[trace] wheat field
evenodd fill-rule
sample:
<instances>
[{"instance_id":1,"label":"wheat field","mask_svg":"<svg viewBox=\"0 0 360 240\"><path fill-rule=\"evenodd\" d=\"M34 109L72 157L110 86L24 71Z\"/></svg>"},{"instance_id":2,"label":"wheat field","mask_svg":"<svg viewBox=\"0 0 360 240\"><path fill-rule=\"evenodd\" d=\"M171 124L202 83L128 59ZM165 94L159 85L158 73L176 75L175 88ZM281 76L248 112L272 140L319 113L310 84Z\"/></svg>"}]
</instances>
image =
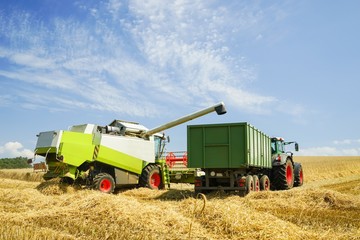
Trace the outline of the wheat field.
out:
<instances>
[{"instance_id":1,"label":"wheat field","mask_svg":"<svg viewBox=\"0 0 360 240\"><path fill-rule=\"evenodd\" d=\"M194 199L192 186L185 184L173 184L171 189L158 191L143 188L122 190L110 195L87 189L80 189L72 186L60 185L57 181L41 182L41 173L34 173L30 171L8 170L0 170L0 210L1 214L0 225L0 239L345 239L360 239L360 157L295 157L295 160L303 164L305 182L303 186L286 191L275 191L251 193L245 197L217 192L206 195L206 199L199 196Z\"/></svg>"}]
</instances>

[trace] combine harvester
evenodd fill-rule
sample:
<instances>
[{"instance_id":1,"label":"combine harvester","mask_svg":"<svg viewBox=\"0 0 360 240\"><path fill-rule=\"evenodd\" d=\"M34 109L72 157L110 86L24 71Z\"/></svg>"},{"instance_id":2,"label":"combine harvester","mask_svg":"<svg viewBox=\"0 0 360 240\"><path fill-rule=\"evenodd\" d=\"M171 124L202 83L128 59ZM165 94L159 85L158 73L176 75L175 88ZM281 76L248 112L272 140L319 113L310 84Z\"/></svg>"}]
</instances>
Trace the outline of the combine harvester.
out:
<instances>
[{"instance_id":1,"label":"combine harvester","mask_svg":"<svg viewBox=\"0 0 360 240\"><path fill-rule=\"evenodd\" d=\"M210 124L206 125L193 125L187 127L187 144L188 168L199 168L204 172L203 176L196 177L195 182L195 193L205 193L216 190L233 191L238 191L243 196L252 191L267 190L286 190L303 184L303 172L301 164L293 161L293 152L285 152L285 146L291 144L295 143L295 150L298 151L298 144L295 142L285 142L283 138L271 138L246 122L241 123Z\"/></svg>"},{"instance_id":2,"label":"combine harvester","mask_svg":"<svg viewBox=\"0 0 360 240\"><path fill-rule=\"evenodd\" d=\"M161 159L167 138L158 132L165 130L215 111L220 115L227 113L223 102L217 104L149 130L145 127L137 123L115 120L109 125L104 127L91 124L77 125L73 126L67 131L63 130L42 132L39 134L35 150L35 156L39 155L44 157L49 170L43 175L45 180L59 177L63 183L74 183L74 182L88 186L106 193L110 193L114 191L115 187L126 186L134 186L147 187L153 189L160 189L170 185L170 175L172 175L167 166L164 159Z\"/></svg>"}]
</instances>

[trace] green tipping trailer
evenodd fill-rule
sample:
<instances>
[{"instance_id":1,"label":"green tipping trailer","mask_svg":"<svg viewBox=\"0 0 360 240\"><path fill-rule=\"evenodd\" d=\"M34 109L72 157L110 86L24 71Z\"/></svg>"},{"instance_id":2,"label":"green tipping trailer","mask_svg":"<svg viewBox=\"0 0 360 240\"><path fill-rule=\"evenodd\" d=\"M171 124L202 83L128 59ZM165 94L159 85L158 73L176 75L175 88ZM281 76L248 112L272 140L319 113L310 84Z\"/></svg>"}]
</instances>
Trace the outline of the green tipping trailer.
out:
<instances>
[{"instance_id":1,"label":"green tipping trailer","mask_svg":"<svg viewBox=\"0 0 360 240\"><path fill-rule=\"evenodd\" d=\"M272 138L248 123L244 122L238 123L231 123L196 125L191 125L187 127L188 168L200 168L205 174L195 179L195 192L204 192L221 189L225 191L238 191L242 196L252 191L269 190L271 185L273 189L289 189L294 186L300 186L303 182L302 169L301 164L293 162L292 153L286 152L284 146L291 143L295 143L296 150L299 148L296 142L286 142L281 138Z\"/></svg>"}]
</instances>

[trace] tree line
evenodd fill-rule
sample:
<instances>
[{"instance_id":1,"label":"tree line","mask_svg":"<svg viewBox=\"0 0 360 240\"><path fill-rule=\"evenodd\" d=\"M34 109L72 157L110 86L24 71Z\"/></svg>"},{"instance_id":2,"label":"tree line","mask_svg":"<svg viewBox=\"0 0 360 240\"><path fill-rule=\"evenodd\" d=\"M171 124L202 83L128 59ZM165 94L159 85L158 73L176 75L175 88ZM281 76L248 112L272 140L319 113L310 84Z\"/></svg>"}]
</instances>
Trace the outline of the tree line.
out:
<instances>
[{"instance_id":1,"label":"tree line","mask_svg":"<svg viewBox=\"0 0 360 240\"><path fill-rule=\"evenodd\" d=\"M14 158L1 158L0 161L0 169L10 169L25 168L29 168L33 167L29 164L27 162L28 159L24 157L18 157Z\"/></svg>"}]
</instances>

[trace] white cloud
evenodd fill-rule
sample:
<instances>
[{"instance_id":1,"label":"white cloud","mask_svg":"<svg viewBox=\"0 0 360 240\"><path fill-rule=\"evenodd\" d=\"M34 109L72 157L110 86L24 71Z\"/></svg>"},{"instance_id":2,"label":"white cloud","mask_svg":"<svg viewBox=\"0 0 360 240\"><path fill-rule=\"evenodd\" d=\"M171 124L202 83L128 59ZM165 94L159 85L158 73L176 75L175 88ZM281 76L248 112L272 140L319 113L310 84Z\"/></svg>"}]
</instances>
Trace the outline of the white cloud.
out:
<instances>
[{"instance_id":1,"label":"white cloud","mask_svg":"<svg viewBox=\"0 0 360 240\"><path fill-rule=\"evenodd\" d=\"M28 149L25 149L21 143L14 141L16 142L8 142L6 143L2 146L0 146L0 154L1 158L24 157L31 158L34 156L34 152Z\"/></svg>"},{"instance_id":2,"label":"white cloud","mask_svg":"<svg viewBox=\"0 0 360 240\"><path fill-rule=\"evenodd\" d=\"M113 15L115 15L117 17L119 13L120 7L121 9L122 4L120 0L109 0L109 2L107 4L108 11Z\"/></svg>"},{"instance_id":3,"label":"white cloud","mask_svg":"<svg viewBox=\"0 0 360 240\"><path fill-rule=\"evenodd\" d=\"M7 94L5 95L1 95L0 98L0 106L5 106L9 104L12 100L12 96L11 96Z\"/></svg>"},{"instance_id":4,"label":"white cloud","mask_svg":"<svg viewBox=\"0 0 360 240\"><path fill-rule=\"evenodd\" d=\"M53 67L53 64L51 59L47 59L41 58L31 53L14 53L14 54L10 56L10 60L17 64L21 65L25 67L36 68L40 68L38 69Z\"/></svg>"},{"instance_id":5,"label":"white cloud","mask_svg":"<svg viewBox=\"0 0 360 240\"><path fill-rule=\"evenodd\" d=\"M315 148L300 149L299 154L297 155L310 156L329 156L338 155L338 151L339 152L336 148L332 147L313 147Z\"/></svg>"},{"instance_id":6,"label":"white cloud","mask_svg":"<svg viewBox=\"0 0 360 240\"><path fill-rule=\"evenodd\" d=\"M214 102L218 100L225 100L229 104L255 113L266 112L266 105L275 101L274 97L264 96L246 91L242 86L248 81L254 78L255 74L246 64L241 57L236 58L232 57L226 44L225 38L232 30L226 26L248 20L248 15L244 15L240 18L224 20L224 16L230 15L230 9L220 5L210 9L208 4L201 1L179 1L168 4L163 4L158 1L150 1L145 4L141 1L134 1L130 7L137 19L129 28L137 38L138 47L144 54L152 65L158 66L161 71L173 73L168 77L177 80L171 82L173 91L180 94L172 97L178 102L186 99L190 102ZM159 84L163 93L169 91L169 84ZM246 10L239 8L238 11L247 11ZM186 91L187 97L181 93ZM251 13L252 22L254 14Z\"/></svg>"},{"instance_id":7,"label":"white cloud","mask_svg":"<svg viewBox=\"0 0 360 240\"><path fill-rule=\"evenodd\" d=\"M244 57L233 54L231 47L235 39L244 31L249 31L250 27L263 24L264 15L256 4L236 4L236 9L222 3L184 0L171 2L155 1L130 1L127 7L122 1L112 0L90 6L75 4L79 9L87 11L89 15L86 21L78 21L74 18L55 18L46 23L36 19L36 15L15 12L9 15L9 19L0 23L0 29L4 29L3 36L9 40L10 46L0 48L0 55L16 68L6 69L0 66L1 77L26 83L29 93L18 91L22 100L27 100L20 105L28 108L55 109L92 109L136 116L150 116L159 115L165 110L164 101L173 107L195 103L203 106L223 100L229 105L254 113L269 113L268 106L279 100L272 96L266 96L248 91L245 85L256 78L256 72L247 63ZM118 14L128 7L126 15ZM255 37L263 35L257 31Z\"/></svg>"},{"instance_id":8,"label":"white cloud","mask_svg":"<svg viewBox=\"0 0 360 240\"><path fill-rule=\"evenodd\" d=\"M358 139L345 139L341 140L334 140L330 146L324 146L308 148L304 149L300 149L299 154L299 155L310 156L359 156L360 154L360 140Z\"/></svg>"},{"instance_id":9,"label":"white cloud","mask_svg":"<svg viewBox=\"0 0 360 240\"><path fill-rule=\"evenodd\" d=\"M338 145L345 145L358 144L360 143L360 139L344 139L342 140L335 140L334 139L333 144Z\"/></svg>"},{"instance_id":10,"label":"white cloud","mask_svg":"<svg viewBox=\"0 0 360 240\"><path fill-rule=\"evenodd\" d=\"M326 147L316 147L312 148L302 149L299 151L299 155L306 156L359 156L360 154L360 148L344 148Z\"/></svg>"}]
</instances>

